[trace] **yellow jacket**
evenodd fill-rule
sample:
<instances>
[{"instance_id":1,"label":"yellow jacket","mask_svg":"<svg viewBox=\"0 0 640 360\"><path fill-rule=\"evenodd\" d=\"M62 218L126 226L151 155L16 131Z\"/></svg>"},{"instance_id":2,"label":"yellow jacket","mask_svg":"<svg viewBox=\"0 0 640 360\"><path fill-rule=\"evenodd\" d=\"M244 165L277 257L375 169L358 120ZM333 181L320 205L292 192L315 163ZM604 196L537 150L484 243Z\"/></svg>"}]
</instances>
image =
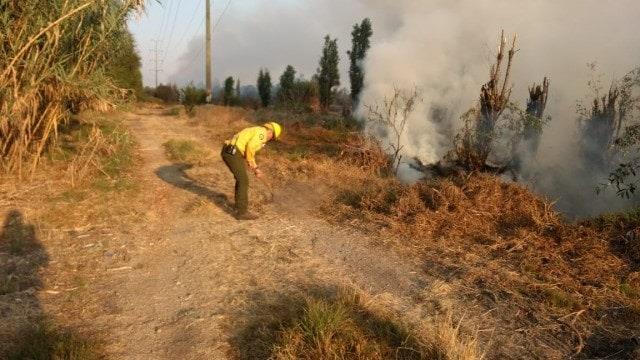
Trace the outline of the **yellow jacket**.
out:
<instances>
[{"instance_id":1,"label":"yellow jacket","mask_svg":"<svg viewBox=\"0 0 640 360\"><path fill-rule=\"evenodd\" d=\"M268 142L267 132L268 130L262 126L251 127L246 128L235 134L231 140L224 141L226 145L235 145L242 155L246 160L251 168L257 167L255 160L255 154Z\"/></svg>"}]
</instances>

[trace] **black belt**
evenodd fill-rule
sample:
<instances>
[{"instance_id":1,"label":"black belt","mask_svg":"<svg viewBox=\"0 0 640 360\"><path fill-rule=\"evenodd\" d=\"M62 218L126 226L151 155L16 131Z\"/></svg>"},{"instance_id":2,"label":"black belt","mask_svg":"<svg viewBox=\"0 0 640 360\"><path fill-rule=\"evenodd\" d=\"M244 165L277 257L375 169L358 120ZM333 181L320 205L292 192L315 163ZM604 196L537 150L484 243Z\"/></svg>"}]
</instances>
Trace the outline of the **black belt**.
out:
<instances>
[{"instance_id":1,"label":"black belt","mask_svg":"<svg viewBox=\"0 0 640 360\"><path fill-rule=\"evenodd\" d=\"M238 151L237 147L234 145L229 144L225 144L223 148L223 152L228 154L231 155L235 155Z\"/></svg>"}]
</instances>

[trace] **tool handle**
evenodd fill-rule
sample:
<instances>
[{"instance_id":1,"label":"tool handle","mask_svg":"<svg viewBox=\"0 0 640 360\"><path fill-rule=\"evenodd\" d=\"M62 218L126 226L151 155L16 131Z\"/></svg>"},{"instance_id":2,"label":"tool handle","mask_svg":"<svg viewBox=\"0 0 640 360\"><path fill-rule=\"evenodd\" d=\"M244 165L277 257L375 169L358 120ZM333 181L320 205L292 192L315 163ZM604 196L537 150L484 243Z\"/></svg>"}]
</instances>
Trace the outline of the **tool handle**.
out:
<instances>
[{"instance_id":1,"label":"tool handle","mask_svg":"<svg viewBox=\"0 0 640 360\"><path fill-rule=\"evenodd\" d=\"M270 183L267 182L266 179L260 177L256 177L268 190L272 198L274 196L273 189L273 188Z\"/></svg>"}]
</instances>

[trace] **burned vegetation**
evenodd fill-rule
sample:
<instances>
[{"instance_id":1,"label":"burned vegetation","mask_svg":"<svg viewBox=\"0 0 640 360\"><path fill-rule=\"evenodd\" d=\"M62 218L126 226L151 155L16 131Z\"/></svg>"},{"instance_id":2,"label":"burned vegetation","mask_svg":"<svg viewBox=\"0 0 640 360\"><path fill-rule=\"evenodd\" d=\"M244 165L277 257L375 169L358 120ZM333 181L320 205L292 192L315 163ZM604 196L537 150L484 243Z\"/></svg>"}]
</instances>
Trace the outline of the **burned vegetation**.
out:
<instances>
[{"instance_id":1,"label":"burned vegetation","mask_svg":"<svg viewBox=\"0 0 640 360\"><path fill-rule=\"evenodd\" d=\"M454 138L454 151L446 158L453 162L449 165L456 166L467 172L481 171L500 174L509 171L515 180L521 176L525 163L533 161L538 150L544 126L549 120L545 115L551 81L545 76L541 85L534 83L529 89L529 97L526 103L526 110L522 110L516 103L511 101L513 86L510 82L512 68L517 50L517 36L512 37L509 47L503 31L502 33L495 62L490 68L489 81L481 87L478 104L462 115L463 128ZM443 163L438 165L440 174L449 172L442 170Z\"/></svg>"},{"instance_id":2,"label":"burned vegetation","mask_svg":"<svg viewBox=\"0 0 640 360\"><path fill-rule=\"evenodd\" d=\"M524 185L508 182L494 175L510 173L513 180L527 182L532 175L528 172L538 153L544 129L551 119L546 113L550 98L551 82L548 76L528 87L528 97L522 109L512 98L511 72L517 54L516 37L508 42L503 32L488 82L481 87L478 104L462 116L462 129L455 138L453 151L437 164L421 164L417 158L412 167L426 174L426 179L405 185L394 177L366 177L352 180L335 199L340 211L330 208L332 218L354 224L366 231L374 230L389 235L388 242L420 258L428 265L425 271L456 285L460 296L475 303L481 312L495 312L488 321L502 329L492 333L490 353L497 358L503 358L535 355L544 358L617 356L622 359L640 356L640 346L633 334L640 334L640 280L637 236L638 220L636 215L603 216L573 224L556 210L553 202L534 194ZM637 110L633 90L634 82L627 76L623 86L614 84L608 93L596 97L588 111L582 112L578 136L579 152L589 166L586 172L604 177L622 156L623 150L635 154L640 132L629 114ZM638 160L628 163L609 179L622 188L638 167ZM371 152L349 153L357 162ZM595 181L590 191L596 202Z\"/></svg>"}]
</instances>

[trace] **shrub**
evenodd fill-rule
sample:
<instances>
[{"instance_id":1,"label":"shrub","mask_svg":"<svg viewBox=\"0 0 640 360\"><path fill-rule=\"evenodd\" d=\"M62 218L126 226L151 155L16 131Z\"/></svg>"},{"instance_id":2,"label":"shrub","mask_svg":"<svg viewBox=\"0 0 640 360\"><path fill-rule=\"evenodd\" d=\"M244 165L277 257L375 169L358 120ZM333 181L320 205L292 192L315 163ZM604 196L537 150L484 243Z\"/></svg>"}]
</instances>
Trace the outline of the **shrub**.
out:
<instances>
[{"instance_id":1,"label":"shrub","mask_svg":"<svg viewBox=\"0 0 640 360\"><path fill-rule=\"evenodd\" d=\"M181 89L181 101L185 108L186 112L189 116L195 116L195 106L205 104L207 96L206 90L197 88L191 84Z\"/></svg>"},{"instance_id":2,"label":"shrub","mask_svg":"<svg viewBox=\"0 0 640 360\"><path fill-rule=\"evenodd\" d=\"M180 92L175 84L169 84L167 85L161 84L153 91L153 96L162 100L166 103L177 103L180 99Z\"/></svg>"},{"instance_id":3,"label":"shrub","mask_svg":"<svg viewBox=\"0 0 640 360\"><path fill-rule=\"evenodd\" d=\"M236 97L234 93L234 81L233 77L229 77L225 80L224 84L223 99L223 103L225 106L229 106L234 105Z\"/></svg>"},{"instance_id":4,"label":"shrub","mask_svg":"<svg viewBox=\"0 0 640 360\"><path fill-rule=\"evenodd\" d=\"M106 73L114 82L117 86L128 91L136 97L139 98L143 97L143 92L142 75L140 70L141 66L141 60L135 49L135 42L132 35L127 28L117 30L113 35L114 41L120 45L113 48L111 52L111 61L107 62L106 69Z\"/></svg>"},{"instance_id":5,"label":"shrub","mask_svg":"<svg viewBox=\"0 0 640 360\"><path fill-rule=\"evenodd\" d=\"M291 100L290 107L299 110L306 112L318 112L320 107L319 98L319 90L317 81L311 80L297 79L294 83L291 90Z\"/></svg>"}]
</instances>

